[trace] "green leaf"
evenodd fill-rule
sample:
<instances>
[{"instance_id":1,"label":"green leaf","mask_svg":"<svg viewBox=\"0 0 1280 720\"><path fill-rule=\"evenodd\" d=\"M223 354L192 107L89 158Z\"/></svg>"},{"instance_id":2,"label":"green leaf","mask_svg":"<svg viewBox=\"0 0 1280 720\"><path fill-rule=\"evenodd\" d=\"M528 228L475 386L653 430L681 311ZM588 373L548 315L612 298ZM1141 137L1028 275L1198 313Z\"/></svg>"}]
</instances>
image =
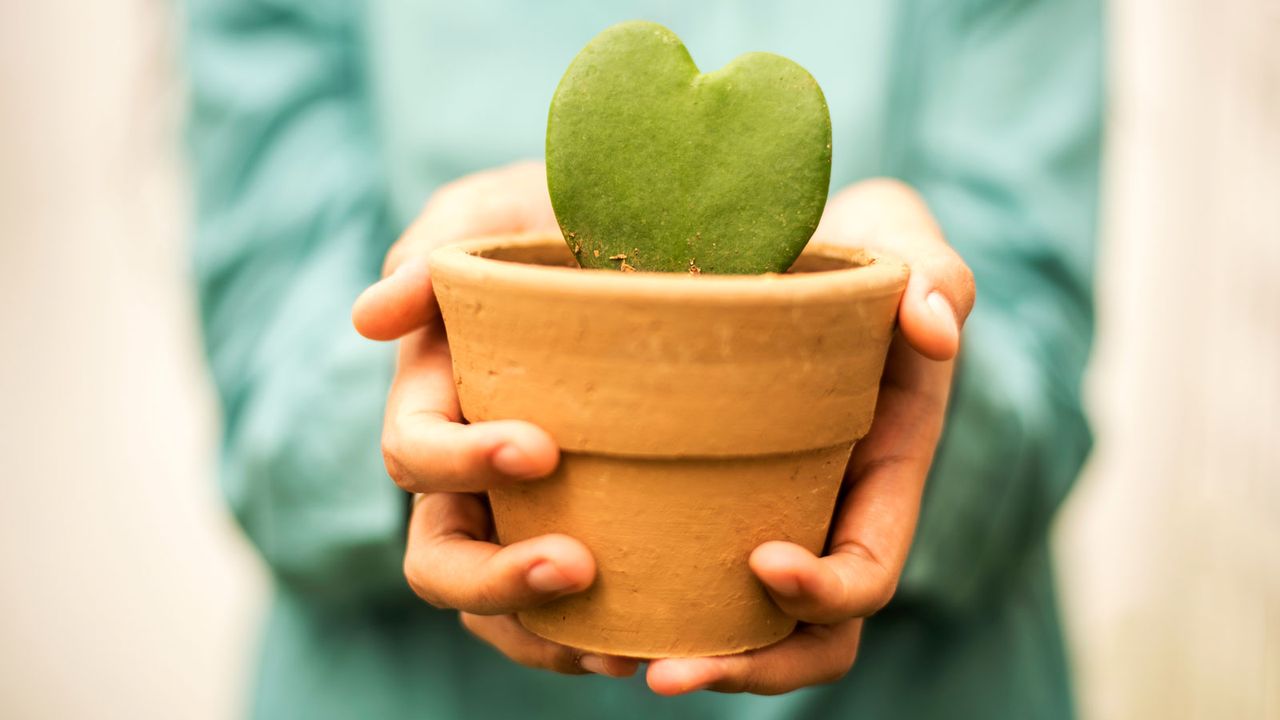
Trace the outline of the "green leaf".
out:
<instances>
[{"instance_id":1,"label":"green leaf","mask_svg":"<svg viewBox=\"0 0 1280 720\"><path fill-rule=\"evenodd\" d=\"M591 40L574 59L555 92L548 118L546 165L552 203L566 241L583 267L651 271L749 274L786 271L817 228L830 186L831 118L820 86L806 70L784 57L760 52L741 55L719 70L702 75L678 36L656 23L632 21L610 27Z\"/></svg>"}]
</instances>

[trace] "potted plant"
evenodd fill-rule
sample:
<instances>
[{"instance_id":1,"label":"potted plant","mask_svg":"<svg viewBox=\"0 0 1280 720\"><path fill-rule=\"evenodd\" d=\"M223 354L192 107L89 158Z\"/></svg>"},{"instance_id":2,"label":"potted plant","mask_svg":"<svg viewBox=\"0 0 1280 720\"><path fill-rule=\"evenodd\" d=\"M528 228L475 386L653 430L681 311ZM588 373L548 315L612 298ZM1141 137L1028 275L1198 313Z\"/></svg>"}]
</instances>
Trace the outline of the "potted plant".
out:
<instances>
[{"instance_id":1,"label":"potted plant","mask_svg":"<svg viewBox=\"0 0 1280 720\"><path fill-rule=\"evenodd\" d=\"M717 72L701 75L676 35L657 24L636 22L613 26L590 42L571 64L552 101L547 138L547 179L563 237L523 236L476 239L438 249L431 257L434 286L448 332L461 408L470 421L518 418L546 428L563 450L560 466L549 479L496 489L489 494L499 541L509 543L555 531L581 539L596 557L598 576L591 589L520 614L521 623L540 636L587 651L644 658L727 654L767 645L789 635L795 623L777 608L747 566L750 551L767 540L785 540L821 552L852 445L868 431L907 268L897 261L860 249L808 243L822 213L830 177L830 118L820 90L808 73L787 59L761 53L745 54Z\"/></svg>"}]
</instances>

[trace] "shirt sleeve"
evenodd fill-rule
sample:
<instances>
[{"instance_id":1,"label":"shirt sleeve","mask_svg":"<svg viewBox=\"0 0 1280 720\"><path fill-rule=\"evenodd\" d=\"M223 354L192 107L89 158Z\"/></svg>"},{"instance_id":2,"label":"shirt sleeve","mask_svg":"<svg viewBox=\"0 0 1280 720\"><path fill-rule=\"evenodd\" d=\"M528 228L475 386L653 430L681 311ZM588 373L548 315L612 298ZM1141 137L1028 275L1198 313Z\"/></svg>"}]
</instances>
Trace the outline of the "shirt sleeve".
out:
<instances>
[{"instance_id":1,"label":"shirt sleeve","mask_svg":"<svg viewBox=\"0 0 1280 720\"><path fill-rule=\"evenodd\" d=\"M195 269L206 352L224 413L221 486L238 520L281 584L297 592L340 599L393 593L405 587L400 573L407 498L387 479L379 451L382 407L392 368L391 349L362 340L350 326L350 306L357 293L376 278L380 262L392 238L361 68L359 4L310 0L189 0L186 5L186 56L191 92L189 134L197 193Z\"/></svg>"},{"instance_id":2,"label":"shirt sleeve","mask_svg":"<svg viewBox=\"0 0 1280 720\"><path fill-rule=\"evenodd\" d=\"M1081 383L1093 329L1092 281L1103 91L1101 10L1094 0L928 0L911 4L900 27L891 112L896 121L887 152L894 172L921 190L948 238L974 270L979 298L964 334L947 428L930 477L913 551L901 582L899 597L955 613L975 608L1046 541L1052 516L1077 476L1092 441L1081 403Z\"/></svg>"}]
</instances>

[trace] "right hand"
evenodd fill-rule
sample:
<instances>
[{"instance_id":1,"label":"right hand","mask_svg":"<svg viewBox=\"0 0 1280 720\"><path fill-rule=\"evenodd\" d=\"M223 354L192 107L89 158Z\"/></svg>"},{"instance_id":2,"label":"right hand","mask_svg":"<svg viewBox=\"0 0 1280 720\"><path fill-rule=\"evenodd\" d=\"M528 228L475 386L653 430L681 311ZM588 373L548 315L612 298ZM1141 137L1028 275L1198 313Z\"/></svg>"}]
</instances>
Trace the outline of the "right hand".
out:
<instances>
[{"instance_id":1,"label":"right hand","mask_svg":"<svg viewBox=\"0 0 1280 720\"><path fill-rule=\"evenodd\" d=\"M541 163L526 162L468 176L441 188L387 255L382 279L363 292L353 307L353 324L364 337L382 341L399 340L397 368L387 402L382 443L387 470L400 488L418 494L410 517L404 571L412 590L435 607L459 609L464 626L519 664L573 674L592 672L625 678L637 671L637 660L585 654L534 635L519 624L513 613L589 587L597 573L594 559L583 543L563 535L545 535L502 547L491 542L494 533L485 490L508 483L535 481L554 471L560 451L548 433L524 421L504 420L466 424L462 419L445 331L431 285L427 259L433 249L453 241L490 234L542 231L558 234Z\"/></svg>"}]
</instances>

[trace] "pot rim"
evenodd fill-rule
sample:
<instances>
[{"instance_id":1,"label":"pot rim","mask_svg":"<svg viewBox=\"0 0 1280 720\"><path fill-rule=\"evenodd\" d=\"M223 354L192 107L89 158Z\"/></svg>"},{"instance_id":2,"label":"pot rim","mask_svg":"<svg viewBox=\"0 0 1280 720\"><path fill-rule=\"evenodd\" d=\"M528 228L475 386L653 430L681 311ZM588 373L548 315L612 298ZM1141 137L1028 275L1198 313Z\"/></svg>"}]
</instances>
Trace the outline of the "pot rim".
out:
<instances>
[{"instance_id":1,"label":"pot rim","mask_svg":"<svg viewBox=\"0 0 1280 720\"><path fill-rule=\"evenodd\" d=\"M616 298L670 299L675 301L702 300L763 301L875 296L901 292L910 273L907 265L890 254L868 248L844 246L825 242L811 242L802 254L850 262L854 267L783 274L737 275L692 274L671 272L629 272L534 264L488 257L484 254L502 249L544 248L567 248L561 235L549 233L527 233L477 237L436 248L429 258L432 275L465 278L538 292Z\"/></svg>"}]
</instances>

